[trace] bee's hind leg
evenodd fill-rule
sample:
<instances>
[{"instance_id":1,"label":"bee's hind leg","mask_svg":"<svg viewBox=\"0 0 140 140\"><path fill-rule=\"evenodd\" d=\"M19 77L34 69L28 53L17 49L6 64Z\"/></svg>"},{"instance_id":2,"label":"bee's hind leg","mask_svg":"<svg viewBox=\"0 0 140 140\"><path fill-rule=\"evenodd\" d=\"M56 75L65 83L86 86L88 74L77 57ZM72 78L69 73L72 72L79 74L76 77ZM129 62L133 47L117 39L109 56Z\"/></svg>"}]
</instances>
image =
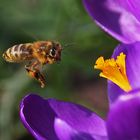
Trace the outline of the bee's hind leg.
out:
<instances>
[{"instance_id":1,"label":"bee's hind leg","mask_svg":"<svg viewBox=\"0 0 140 140\"><path fill-rule=\"evenodd\" d=\"M45 85L46 83L44 76L41 74L40 70L41 66L41 64L37 61L33 61L35 62L30 63L27 65L25 65L25 68L28 73L30 77L34 78L40 82L41 84L42 89Z\"/></svg>"}]
</instances>

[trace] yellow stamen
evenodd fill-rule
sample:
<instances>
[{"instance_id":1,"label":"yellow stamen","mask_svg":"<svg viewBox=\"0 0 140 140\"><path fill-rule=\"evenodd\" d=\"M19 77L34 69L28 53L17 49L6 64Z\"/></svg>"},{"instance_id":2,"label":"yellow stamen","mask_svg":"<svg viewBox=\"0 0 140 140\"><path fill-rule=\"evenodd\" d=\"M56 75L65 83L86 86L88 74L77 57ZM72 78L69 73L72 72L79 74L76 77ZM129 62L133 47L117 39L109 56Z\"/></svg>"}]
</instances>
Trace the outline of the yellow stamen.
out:
<instances>
[{"instance_id":1,"label":"yellow stamen","mask_svg":"<svg viewBox=\"0 0 140 140\"><path fill-rule=\"evenodd\" d=\"M125 91L127 91L127 92L131 90L132 89L127 77L126 72L125 60L126 56L124 53L120 53L120 55L116 57L118 58L116 60L113 58L105 60L104 59L103 57L99 57L96 61L96 63L94 67L95 69L99 69L103 71L102 72L101 71L100 76L108 79L115 83L117 85Z\"/></svg>"}]
</instances>

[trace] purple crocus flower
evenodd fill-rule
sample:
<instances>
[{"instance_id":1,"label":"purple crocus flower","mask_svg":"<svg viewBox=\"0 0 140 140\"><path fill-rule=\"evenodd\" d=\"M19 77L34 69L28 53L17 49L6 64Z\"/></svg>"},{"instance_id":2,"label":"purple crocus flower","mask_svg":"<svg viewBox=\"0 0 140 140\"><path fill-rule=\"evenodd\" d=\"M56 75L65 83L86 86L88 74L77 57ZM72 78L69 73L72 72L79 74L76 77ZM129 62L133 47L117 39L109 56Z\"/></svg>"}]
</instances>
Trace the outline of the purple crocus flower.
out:
<instances>
[{"instance_id":1,"label":"purple crocus flower","mask_svg":"<svg viewBox=\"0 0 140 140\"><path fill-rule=\"evenodd\" d=\"M111 108L108 117L107 121L105 121L92 111L80 105L68 102L61 101L53 99L44 99L37 95L32 94L27 96L22 100L20 108L20 113L21 119L24 125L28 130L34 137L35 139L40 140L140 140L140 90L135 90L137 91L133 91L133 94L122 95L118 98Z\"/></svg>"},{"instance_id":2,"label":"purple crocus flower","mask_svg":"<svg viewBox=\"0 0 140 140\"><path fill-rule=\"evenodd\" d=\"M123 43L131 43L136 41L140 41L140 1L138 0L83 0L84 5L86 9L89 14L98 25L104 30Z\"/></svg>"}]
</instances>

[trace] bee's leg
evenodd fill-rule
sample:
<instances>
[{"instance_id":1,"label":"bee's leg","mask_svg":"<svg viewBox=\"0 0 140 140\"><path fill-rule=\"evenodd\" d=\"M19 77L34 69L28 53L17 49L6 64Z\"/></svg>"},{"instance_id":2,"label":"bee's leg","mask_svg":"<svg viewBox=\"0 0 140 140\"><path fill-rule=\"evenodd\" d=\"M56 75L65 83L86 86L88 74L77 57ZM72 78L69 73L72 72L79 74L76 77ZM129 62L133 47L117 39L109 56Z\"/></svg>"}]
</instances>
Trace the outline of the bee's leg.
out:
<instances>
[{"instance_id":1,"label":"bee's leg","mask_svg":"<svg viewBox=\"0 0 140 140\"><path fill-rule=\"evenodd\" d=\"M41 84L42 89L44 87L46 82L45 83L45 78L44 77L41 73L40 71L41 65L38 61L35 61L29 64L30 65L25 65L25 68L29 75L30 76L34 78L40 82Z\"/></svg>"}]
</instances>

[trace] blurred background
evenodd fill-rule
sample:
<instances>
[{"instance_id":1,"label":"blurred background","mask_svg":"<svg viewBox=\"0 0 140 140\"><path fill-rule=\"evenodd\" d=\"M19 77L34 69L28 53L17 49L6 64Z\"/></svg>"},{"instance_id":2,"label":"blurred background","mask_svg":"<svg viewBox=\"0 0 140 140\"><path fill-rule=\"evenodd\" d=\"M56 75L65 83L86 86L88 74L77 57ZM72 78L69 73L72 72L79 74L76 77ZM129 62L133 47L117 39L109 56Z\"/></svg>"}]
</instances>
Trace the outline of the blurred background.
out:
<instances>
[{"instance_id":1,"label":"blurred background","mask_svg":"<svg viewBox=\"0 0 140 140\"><path fill-rule=\"evenodd\" d=\"M29 93L34 93L47 98L55 98L67 101L70 101L81 104L100 114L104 119L108 108L106 80L98 76L99 71L92 68L97 58L102 55L106 58L110 57L117 42L105 33L99 28L95 24L86 12L82 4L81 0L11 0L0 0L0 71L0 140L33 140L32 136L27 131L20 122L19 111L19 105L22 98ZM47 65L42 69L46 78L47 85L44 89L40 88L40 84L36 81L27 76L27 74L24 68L24 63L17 64L15 63L8 63L3 60L2 55L3 52L10 47L16 44L39 41L37 40L54 40L59 41L62 45L71 44L73 45L65 48L62 53L61 62L51 65Z\"/></svg>"}]
</instances>

